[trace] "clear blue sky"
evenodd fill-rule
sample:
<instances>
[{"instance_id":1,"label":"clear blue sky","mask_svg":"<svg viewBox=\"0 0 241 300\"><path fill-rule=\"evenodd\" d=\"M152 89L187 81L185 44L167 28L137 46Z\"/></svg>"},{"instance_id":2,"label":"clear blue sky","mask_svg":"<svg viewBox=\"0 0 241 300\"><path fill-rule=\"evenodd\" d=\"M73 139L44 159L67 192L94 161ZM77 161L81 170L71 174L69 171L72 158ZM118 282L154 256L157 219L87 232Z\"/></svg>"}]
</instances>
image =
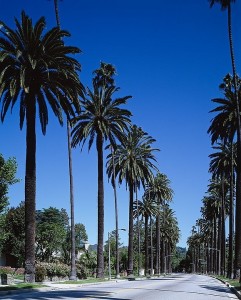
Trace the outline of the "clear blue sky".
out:
<instances>
[{"instance_id":1,"label":"clear blue sky","mask_svg":"<svg viewBox=\"0 0 241 300\"><path fill-rule=\"evenodd\" d=\"M208 156L212 151L209 137L206 133L212 117L209 111L214 107L210 99L221 95L218 87L224 77L231 69L229 54L227 28L227 13L221 11L218 5L210 10L208 0L174 0L170 1L150 0L62 0L59 4L61 27L71 32L71 37L65 43L80 47L83 53L77 57L82 65L81 80L85 86L90 86L93 71L99 67L100 61L111 63L116 67L118 74L115 81L120 88L120 96L133 95L128 105L133 114L132 121L156 139L155 147L162 149L157 155L159 170L168 176L175 194L171 207L175 210L181 232L179 246L186 246L186 240L196 220L200 215L201 200L207 189L209 160ZM51 113L46 136L42 136L39 125L37 131L37 209L50 207L65 208L69 212L69 193L66 126L61 127ZM96 150L94 146L89 153L85 147L81 154L79 149L73 150L75 197L75 221L85 223L90 243L97 243L97 169ZM23 180L10 189L10 205L17 206L24 198L25 150L25 128L20 132L19 125L18 106L8 115L4 123L0 125L1 144L0 151L6 159L11 156L16 157L18 164L18 177ZM53 0L15 0L5 1L1 0L1 11L0 18L12 27L16 16L19 20L22 9L36 21L41 16L46 16L48 30L55 25L55 20ZM241 4L239 0L233 7L233 35L236 55L237 71L241 69ZM114 230L114 202L112 189L106 179L105 188L105 241L109 230ZM128 228L128 195L124 185L118 191L119 213L119 228ZM127 244L127 233L121 232L122 241Z\"/></svg>"}]
</instances>

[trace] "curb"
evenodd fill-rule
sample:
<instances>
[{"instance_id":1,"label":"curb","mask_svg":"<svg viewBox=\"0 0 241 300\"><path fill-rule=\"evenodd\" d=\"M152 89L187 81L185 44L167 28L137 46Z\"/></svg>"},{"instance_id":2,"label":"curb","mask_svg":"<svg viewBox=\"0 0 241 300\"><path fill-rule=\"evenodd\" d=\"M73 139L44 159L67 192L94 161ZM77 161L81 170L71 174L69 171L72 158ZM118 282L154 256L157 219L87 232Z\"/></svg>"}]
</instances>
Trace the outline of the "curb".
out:
<instances>
[{"instance_id":1,"label":"curb","mask_svg":"<svg viewBox=\"0 0 241 300\"><path fill-rule=\"evenodd\" d=\"M231 285L227 282L225 282L226 286L228 286L233 293L240 299L241 299L241 295L240 292L238 292L236 288Z\"/></svg>"},{"instance_id":2,"label":"curb","mask_svg":"<svg viewBox=\"0 0 241 300\"><path fill-rule=\"evenodd\" d=\"M232 292L240 299L241 299L241 295L239 291L233 286L231 285L227 282L221 279L214 277L216 279L220 281L226 285L228 287L229 287Z\"/></svg>"}]
</instances>

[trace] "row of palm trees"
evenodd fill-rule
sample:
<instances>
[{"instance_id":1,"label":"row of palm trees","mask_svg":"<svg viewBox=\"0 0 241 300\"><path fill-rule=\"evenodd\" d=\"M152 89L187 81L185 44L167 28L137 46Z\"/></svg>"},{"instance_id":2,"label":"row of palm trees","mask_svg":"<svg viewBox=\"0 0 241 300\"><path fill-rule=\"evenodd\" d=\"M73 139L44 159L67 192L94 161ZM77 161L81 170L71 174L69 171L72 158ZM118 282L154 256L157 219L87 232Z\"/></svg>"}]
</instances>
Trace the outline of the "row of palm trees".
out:
<instances>
[{"instance_id":1,"label":"row of palm trees","mask_svg":"<svg viewBox=\"0 0 241 300\"><path fill-rule=\"evenodd\" d=\"M217 98L212 100L217 106L211 112L216 114L212 120L208 132L211 138L212 146L214 152L209 155L210 161L209 170L211 177L207 192L202 201L203 205L201 208L201 218L197 220L198 230L195 227L188 241L189 246L191 250L194 269L198 270L198 260L206 261L207 267L207 271L214 273L219 273L226 275L230 278L236 277L239 267L238 256L236 255L239 232L236 219L236 226L234 226L234 217L239 218L237 203L238 201L237 189L238 183L238 148L237 142L235 142L237 123L237 113L235 103L234 81L231 75L227 73L220 87L225 98ZM241 100L241 81L237 76L238 92L238 96ZM226 231L226 224L228 224L228 235ZM226 263L226 257L229 259ZM236 210L235 207L235 199L236 201ZM235 228L236 234L233 233ZM226 222L228 216L229 221Z\"/></svg>"},{"instance_id":2,"label":"row of palm trees","mask_svg":"<svg viewBox=\"0 0 241 300\"><path fill-rule=\"evenodd\" d=\"M209 171L212 175L209 183L207 194L203 199L203 205L201 209L202 217L197 222L198 227L193 228L192 234L188 240L194 268L197 270L198 266L198 261L205 261L207 271L229 276L229 278L236 277L238 271L241 267L241 238L240 234L241 228L241 221L240 217L241 205L241 131L240 114L241 82L236 72L233 46L231 14L232 3L236 0L209 0L211 8L216 3L220 4L222 10L226 10L228 14L228 31L232 71L232 75L227 74L224 78L220 88L223 93L223 98L217 98L212 100L217 106L210 112L215 113L215 115L208 130L213 148L216 152L210 154L210 162ZM227 216L229 219L228 225L229 231L227 240L226 227L226 223ZM227 256L228 262L225 261Z\"/></svg>"},{"instance_id":3,"label":"row of palm trees","mask_svg":"<svg viewBox=\"0 0 241 300\"><path fill-rule=\"evenodd\" d=\"M159 274L164 272L167 264L166 258L170 261L171 254L175 252L175 248L179 238L179 231L177 221L173 211L169 206L169 202L172 200L173 192L170 186L170 182L166 175L161 173L157 173L154 179L145 189L142 201L138 200L134 201L134 218L137 218L137 225L139 222L139 215L144 219L145 233L145 245L144 249L145 267L145 275L149 274L149 269L151 274L153 274L153 269L155 269L155 274ZM153 242L153 232L155 232L155 238ZM155 256L153 256L153 251L155 248ZM153 264L155 260L155 268ZM155 247L152 245L155 244Z\"/></svg>"},{"instance_id":4,"label":"row of palm trees","mask_svg":"<svg viewBox=\"0 0 241 300\"><path fill-rule=\"evenodd\" d=\"M21 21L15 19L16 29L12 29L1 21L0 52L0 88L1 118L3 122L9 109L19 102L20 129L22 129L26 118L26 162L25 185L25 223L26 229L25 252L25 281L34 283L35 267L35 230L36 190L36 122L38 113L43 134L45 134L48 121L48 111L50 107L62 126L64 122L62 113L66 114L69 142L69 160L70 180L71 176L71 147L83 146L87 140L89 149L96 143L98 162L98 238L97 261L97 277L104 277L103 239L104 235L104 153L105 147L111 150L107 158L107 174L112 183L116 199L115 179L121 184L124 180L129 191L129 228L128 267L129 273L133 274L133 211L134 193L141 187L151 186L155 182L154 175L158 170L154 153L157 149L152 147L155 140L139 127L131 123L131 112L123 107L131 96L127 96L113 99L115 95L119 90L114 81L115 69L111 64L101 63L100 68L96 70L92 81L94 87L85 89L79 79L80 63L73 56L79 53L80 49L65 44L63 40L71 34L60 28L58 16L57 0L55 0L55 6L57 26L44 34L46 24L44 16L33 25L31 18L22 12ZM172 192L165 194L161 187L155 191L160 205L171 198ZM72 242L71 273L70 279L76 279L74 244ZM71 201L71 219L72 237L74 237L74 201L72 196ZM149 187L149 193L153 196L154 191ZM157 232L160 226L157 216ZM157 265L161 259L158 253ZM118 220L118 212L116 208L116 220Z\"/></svg>"},{"instance_id":5,"label":"row of palm trees","mask_svg":"<svg viewBox=\"0 0 241 300\"><path fill-rule=\"evenodd\" d=\"M231 61L232 72L232 76L226 76L223 87L220 87L224 89L225 98L229 100L233 108L231 115L230 114L231 119L222 119L222 115L224 118L226 114L222 114L228 108L224 106L224 111L222 109L216 109L216 111L220 112L221 117L216 116L213 121L213 123L209 132L211 135L212 143L220 142L226 146L228 142L232 145L235 140L237 149L236 164L236 168L235 172L236 176L236 208L235 223L236 233L241 232L241 220L239 216L241 209L241 130L240 107L240 82L236 70L234 51L232 33L232 3L236 3L236 0L209 0L211 8L215 4L220 4L222 10L227 11L228 31L230 55ZM235 271L241 268L241 234L235 234ZM224 175L218 174L222 177ZM233 189L231 193L233 194Z\"/></svg>"}]
</instances>

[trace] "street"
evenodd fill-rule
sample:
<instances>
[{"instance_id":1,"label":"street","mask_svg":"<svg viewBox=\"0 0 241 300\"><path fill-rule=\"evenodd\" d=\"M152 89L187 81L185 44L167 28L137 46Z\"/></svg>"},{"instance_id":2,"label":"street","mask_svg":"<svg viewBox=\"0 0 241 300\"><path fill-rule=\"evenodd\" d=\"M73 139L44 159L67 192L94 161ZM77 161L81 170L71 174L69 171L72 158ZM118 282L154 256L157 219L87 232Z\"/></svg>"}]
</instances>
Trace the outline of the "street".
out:
<instances>
[{"instance_id":1,"label":"street","mask_svg":"<svg viewBox=\"0 0 241 300\"><path fill-rule=\"evenodd\" d=\"M95 299L132 300L153 300L157 299L166 300L195 300L212 300L235 299L239 299L224 284L217 280L204 275L186 274L175 274L165 277L132 281L122 281L120 280L91 285L63 285L53 284L53 289L37 292L32 292L9 295L1 297L1 299L10 300L20 299L31 300L51 300L55 299L68 300Z\"/></svg>"}]
</instances>

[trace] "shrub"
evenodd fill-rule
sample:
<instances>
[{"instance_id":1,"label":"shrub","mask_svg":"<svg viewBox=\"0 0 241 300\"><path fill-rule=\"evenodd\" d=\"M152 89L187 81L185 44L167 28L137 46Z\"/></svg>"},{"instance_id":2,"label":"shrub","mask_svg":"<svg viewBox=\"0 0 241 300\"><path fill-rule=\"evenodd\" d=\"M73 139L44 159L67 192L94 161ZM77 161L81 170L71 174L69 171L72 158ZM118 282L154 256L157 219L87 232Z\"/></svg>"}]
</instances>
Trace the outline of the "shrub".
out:
<instances>
[{"instance_id":1,"label":"shrub","mask_svg":"<svg viewBox=\"0 0 241 300\"><path fill-rule=\"evenodd\" d=\"M47 274L46 269L43 267L45 266L37 265L35 271L36 272L35 275L35 281L38 282L43 282Z\"/></svg>"},{"instance_id":2,"label":"shrub","mask_svg":"<svg viewBox=\"0 0 241 300\"><path fill-rule=\"evenodd\" d=\"M37 264L37 265L42 267L45 269L46 273L46 274L49 278L58 277L64 277L69 276L70 270L69 266L64 264L58 263L46 263L42 262Z\"/></svg>"},{"instance_id":3,"label":"shrub","mask_svg":"<svg viewBox=\"0 0 241 300\"><path fill-rule=\"evenodd\" d=\"M87 274L83 267L79 265L76 265L76 274L78 279L87 279Z\"/></svg>"},{"instance_id":4,"label":"shrub","mask_svg":"<svg viewBox=\"0 0 241 300\"><path fill-rule=\"evenodd\" d=\"M11 274L12 275L13 274L15 269L7 266L6 267L2 267L1 265L0 270L0 274Z\"/></svg>"}]
</instances>

